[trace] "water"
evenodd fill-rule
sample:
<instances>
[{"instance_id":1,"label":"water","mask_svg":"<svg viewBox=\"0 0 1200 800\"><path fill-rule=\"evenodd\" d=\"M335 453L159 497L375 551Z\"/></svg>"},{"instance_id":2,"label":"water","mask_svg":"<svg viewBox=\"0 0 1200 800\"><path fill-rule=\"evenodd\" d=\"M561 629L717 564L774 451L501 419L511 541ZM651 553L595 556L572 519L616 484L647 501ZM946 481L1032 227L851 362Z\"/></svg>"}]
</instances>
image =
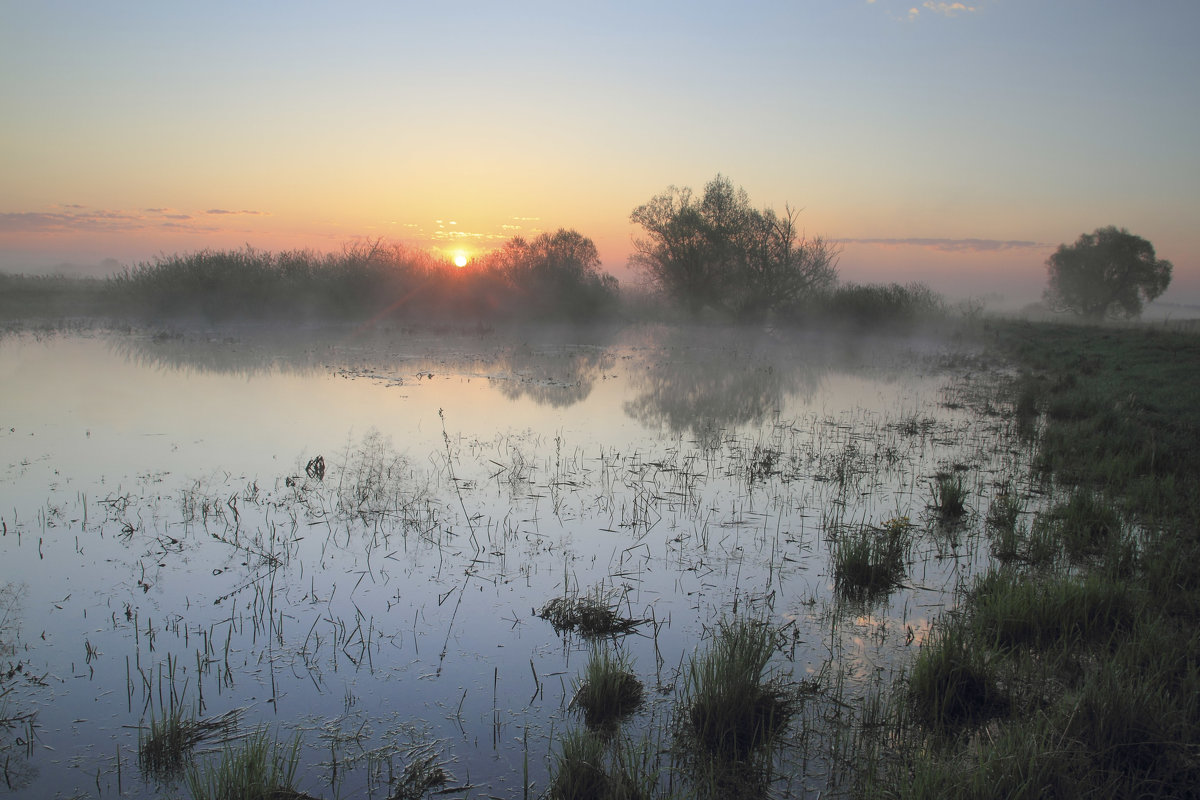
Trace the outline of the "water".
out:
<instances>
[{"instance_id":1,"label":"water","mask_svg":"<svg viewBox=\"0 0 1200 800\"><path fill-rule=\"evenodd\" d=\"M416 744L432 747L456 786L474 786L477 796L523 797L525 772L541 792L557 736L583 723L568 706L590 642L557 632L535 612L553 597L599 590L644 625L623 640L650 699L626 726L666 750L683 667L717 619L735 612L763 617L784 631L776 668L793 680L838 675L842 701L869 691L905 664L956 587L987 564L982 515L997 488L1022 471L1022 448L1003 419L962 402L963 372L982 368L939 341L801 335L776 331L632 326L582 331L564 327L493 331L228 328L9 335L0 341L0 523L0 666L4 667L3 785L14 796L157 796L162 787L137 770L138 728L177 704L206 718L242 708L242 730L262 722L302 739L301 787L318 797L387 796ZM831 534L907 516L917 532L904 587L868 603L839 599L828 554ZM828 787L834 773L827 736L802 735L798 723L777 760L776 794L798 796ZM968 478L972 512L948 525L927 508L934 474L956 470Z\"/></svg>"}]
</instances>

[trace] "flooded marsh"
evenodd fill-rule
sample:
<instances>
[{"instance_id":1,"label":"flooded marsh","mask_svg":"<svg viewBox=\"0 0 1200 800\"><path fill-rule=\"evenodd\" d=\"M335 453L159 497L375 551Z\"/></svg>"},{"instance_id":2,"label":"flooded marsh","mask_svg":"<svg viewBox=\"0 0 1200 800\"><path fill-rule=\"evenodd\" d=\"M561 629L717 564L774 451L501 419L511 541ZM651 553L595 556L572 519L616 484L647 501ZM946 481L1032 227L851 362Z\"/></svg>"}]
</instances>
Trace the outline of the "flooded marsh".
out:
<instances>
[{"instance_id":1,"label":"flooded marsh","mask_svg":"<svg viewBox=\"0 0 1200 800\"><path fill-rule=\"evenodd\" d=\"M238 741L297 748L289 781L313 797L539 797L563 785L565 749L590 748L635 772L640 786L685 795L723 786L712 757L680 734L695 717L698 667L736 623L765 634L769 649L754 662L782 713L768 724L770 742L736 759L760 769L745 791L792 798L839 789L850 724L870 713L871 699L911 664L934 619L994 557L988 519L1026 515L1032 445L1005 401L978 391L1000 372L965 347L934 339L846 338L774 330L648 326L591 328L547 327L504 330L231 327L9 334L0 339L0 371L7 389L0 411L0 704L0 790L12 796L182 797ZM605 715L601 699L579 697L604 668L638 697Z\"/></svg>"}]
</instances>

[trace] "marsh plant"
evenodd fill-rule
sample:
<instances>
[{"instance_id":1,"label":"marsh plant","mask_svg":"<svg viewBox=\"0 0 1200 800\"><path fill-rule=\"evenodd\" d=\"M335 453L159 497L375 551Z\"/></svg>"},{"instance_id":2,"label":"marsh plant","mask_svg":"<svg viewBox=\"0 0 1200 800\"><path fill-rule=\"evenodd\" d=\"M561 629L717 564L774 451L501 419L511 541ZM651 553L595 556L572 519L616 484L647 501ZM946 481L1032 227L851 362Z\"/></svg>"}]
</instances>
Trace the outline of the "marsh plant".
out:
<instances>
[{"instance_id":1,"label":"marsh plant","mask_svg":"<svg viewBox=\"0 0 1200 800\"><path fill-rule=\"evenodd\" d=\"M235 743L227 743L216 763L193 764L187 772L187 784L193 800L284 800L303 797L295 788L295 775L299 760L300 736L296 736L289 745L280 743L266 727L261 727Z\"/></svg>"},{"instance_id":2,"label":"marsh plant","mask_svg":"<svg viewBox=\"0 0 1200 800\"><path fill-rule=\"evenodd\" d=\"M901 583L905 573L907 556L911 541L911 524L907 517L893 517L877 528L865 525L839 534L832 547L836 589L843 595L855 598L874 597L886 593Z\"/></svg>"},{"instance_id":3,"label":"marsh plant","mask_svg":"<svg viewBox=\"0 0 1200 800\"><path fill-rule=\"evenodd\" d=\"M769 664L776 647L776 634L767 622L759 619L733 618L720 621L706 650L693 656L685 671L682 701L685 735L710 754L733 759L742 758L771 741L788 723L795 709L795 698L781 676L772 673Z\"/></svg>"},{"instance_id":4,"label":"marsh plant","mask_svg":"<svg viewBox=\"0 0 1200 800\"><path fill-rule=\"evenodd\" d=\"M573 705L583 710L586 723L592 727L608 726L635 709L642 701L644 692L641 682L634 674L628 657L621 651L614 652L606 643L598 643L591 651L582 682L577 682Z\"/></svg>"},{"instance_id":5,"label":"marsh plant","mask_svg":"<svg viewBox=\"0 0 1200 800\"><path fill-rule=\"evenodd\" d=\"M958 473L946 474L942 473L937 475L932 485L933 506L942 517L958 517L965 513L968 490L962 475Z\"/></svg>"},{"instance_id":6,"label":"marsh plant","mask_svg":"<svg viewBox=\"0 0 1200 800\"><path fill-rule=\"evenodd\" d=\"M201 719L191 715L185 715L182 704L176 704L160 718L152 715L149 727L139 730L138 751L138 764L144 774L160 778L178 774L190 763L194 748L203 741L231 733L241 715L241 709L236 709L214 718Z\"/></svg>"},{"instance_id":7,"label":"marsh plant","mask_svg":"<svg viewBox=\"0 0 1200 800\"><path fill-rule=\"evenodd\" d=\"M987 651L971 637L968 629L956 618L946 615L922 646L909 675L908 692L913 718L936 732L948 732L980 723L997 715L1007 708L1007 699L1000 688Z\"/></svg>"},{"instance_id":8,"label":"marsh plant","mask_svg":"<svg viewBox=\"0 0 1200 800\"><path fill-rule=\"evenodd\" d=\"M612 737L597 731L586 729L570 731L560 740L558 751L553 757L550 784L545 796L549 800L648 800L662 795L658 790L659 774L655 753L646 741L635 743L620 737Z\"/></svg>"},{"instance_id":9,"label":"marsh plant","mask_svg":"<svg viewBox=\"0 0 1200 800\"><path fill-rule=\"evenodd\" d=\"M540 617L550 622L555 630L576 632L584 636L602 636L628 633L637 627L642 621L621 614L618 598L611 596L600 587L595 587L585 595L564 596L548 601L538 613Z\"/></svg>"}]
</instances>

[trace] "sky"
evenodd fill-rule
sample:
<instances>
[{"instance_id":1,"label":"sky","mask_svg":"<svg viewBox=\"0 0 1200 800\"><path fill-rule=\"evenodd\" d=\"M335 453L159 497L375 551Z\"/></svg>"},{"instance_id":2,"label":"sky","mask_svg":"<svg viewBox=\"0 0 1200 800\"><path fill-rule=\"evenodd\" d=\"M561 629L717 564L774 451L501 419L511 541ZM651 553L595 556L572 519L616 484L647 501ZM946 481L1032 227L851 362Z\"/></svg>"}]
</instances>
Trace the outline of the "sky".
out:
<instances>
[{"instance_id":1,"label":"sky","mask_svg":"<svg viewBox=\"0 0 1200 800\"><path fill-rule=\"evenodd\" d=\"M673 185L698 190L719 173L746 190L755 206L798 209L802 231L840 243L843 281L924 282L953 298L984 297L1002 304L1036 301L1046 283L1045 261L1056 246L1102 226L1117 225L1146 238L1176 269L1164 301L1200 305L1200 4L1192 0L986 0L967 2L828 0L659 3L463 2L110 3L0 0L0 271L109 270L168 254L208 248L310 249L331 253L368 238L475 256L515 236L572 228L595 241L606 269L624 280L635 236L630 211Z\"/></svg>"}]
</instances>

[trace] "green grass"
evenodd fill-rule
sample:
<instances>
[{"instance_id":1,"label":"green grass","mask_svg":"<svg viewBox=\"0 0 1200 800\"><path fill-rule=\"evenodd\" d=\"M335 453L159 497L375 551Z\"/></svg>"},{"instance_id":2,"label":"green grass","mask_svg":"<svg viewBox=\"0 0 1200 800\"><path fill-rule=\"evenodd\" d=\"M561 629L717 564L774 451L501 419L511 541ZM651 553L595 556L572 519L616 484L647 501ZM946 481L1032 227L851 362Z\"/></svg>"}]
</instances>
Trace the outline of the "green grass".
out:
<instances>
[{"instance_id":1,"label":"green grass","mask_svg":"<svg viewBox=\"0 0 1200 800\"><path fill-rule=\"evenodd\" d=\"M642 702L644 691L641 683L633 673L627 657L623 652L613 653L606 644L601 643L592 648L582 682L577 683L573 704L583 711L587 724L592 727L607 726L636 709Z\"/></svg>"},{"instance_id":2,"label":"green grass","mask_svg":"<svg viewBox=\"0 0 1200 800\"><path fill-rule=\"evenodd\" d=\"M1013 570L994 570L980 579L972 590L969 623L974 630L976 640L998 648L1025 646L1047 649L1083 643L1106 644L1118 636L1127 634L1134 624L1137 607L1133 592L1127 584L1098 574L1083 576L1030 577Z\"/></svg>"},{"instance_id":3,"label":"green grass","mask_svg":"<svg viewBox=\"0 0 1200 800\"><path fill-rule=\"evenodd\" d=\"M574 730L562 737L553 758L550 783L545 796L548 800L648 800L664 795L658 790L659 776L656 756L646 741L636 742L590 730Z\"/></svg>"},{"instance_id":4,"label":"green grass","mask_svg":"<svg viewBox=\"0 0 1200 800\"><path fill-rule=\"evenodd\" d=\"M266 727L261 727L236 743L227 744L216 763L194 764L187 772L187 784L193 800L280 800L304 796L295 789L295 775L299 758L300 739L298 735L290 745L281 745L270 733Z\"/></svg>"},{"instance_id":5,"label":"green grass","mask_svg":"<svg viewBox=\"0 0 1200 800\"><path fill-rule=\"evenodd\" d=\"M945 732L980 723L1004 713L1010 705L989 662L990 653L979 646L961 621L948 617L943 619L919 652L909 675L908 692L913 718L934 731Z\"/></svg>"},{"instance_id":6,"label":"green grass","mask_svg":"<svg viewBox=\"0 0 1200 800\"><path fill-rule=\"evenodd\" d=\"M149 727L139 729L138 754L138 765L144 774L157 778L164 778L179 774L190 762L195 746L208 739L229 734L237 724L241 711L235 710L217 717L201 719L185 714L181 704L173 707L160 718L152 715Z\"/></svg>"},{"instance_id":7,"label":"green grass","mask_svg":"<svg viewBox=\"0 0 1200 800\"><path fill-rule=\"evenodd\" d=\"M876 597L890 591L902 582L906 567L905 562L911 541L910 524L907 518L899 517L888 520L880 527L860 526L853 530L841 532L831 546L836 590L843 595L859 599Z\"/></svg>"},{"instance_id":8,"label":"green grass","mask_svg":"<svg viewBox=\"0 0 1200 800\"><path fill-rule=\"evenodd\" d=\"M1164 329L1005 324L985 328L993 344L1015 361L1015 411L1030 417L1043 410L1030 481L1046 489L1049 500L1025 511L1003 495L992 502L987 522L994 555L1003 562L966 587L954 615L938 621L902 685L906 711L877 734L864 735L857 783L867 795L899 797L1193 797L1200 782L1200 636L1194 622L1200 615L1200 407L1193 399L1200 395L1200 336ZM1018 524L1023 512L1032 517L1029 526Z\"/></svg>"},{"instance_id":9,"label":"green grass","mask_svg":"<svg viewBox=\"0 0 1200 800\"><path fill-rule=\"evenodd\" d=\"M932 485L933 507L941 515L948 518L957 517L965 513L968 490L961 474L960 473L936 475Z\"/></svg>"},{"instance_id":10,"label":"green grass","mask_svg":"<svg viewBox=\"0 0 1200 800\"><path fill-rule=\"evenodd\" d=\"M770 672L769 663L775 650L774 635L769 625L761 620L735 618L720 621L707 649L693 656L688 664L681 701L686 719L685 729L705 751L724 757L742 758L771 741L788 723L794 711L793 697L781 679Z\"/></svg>"}]
</instances>

